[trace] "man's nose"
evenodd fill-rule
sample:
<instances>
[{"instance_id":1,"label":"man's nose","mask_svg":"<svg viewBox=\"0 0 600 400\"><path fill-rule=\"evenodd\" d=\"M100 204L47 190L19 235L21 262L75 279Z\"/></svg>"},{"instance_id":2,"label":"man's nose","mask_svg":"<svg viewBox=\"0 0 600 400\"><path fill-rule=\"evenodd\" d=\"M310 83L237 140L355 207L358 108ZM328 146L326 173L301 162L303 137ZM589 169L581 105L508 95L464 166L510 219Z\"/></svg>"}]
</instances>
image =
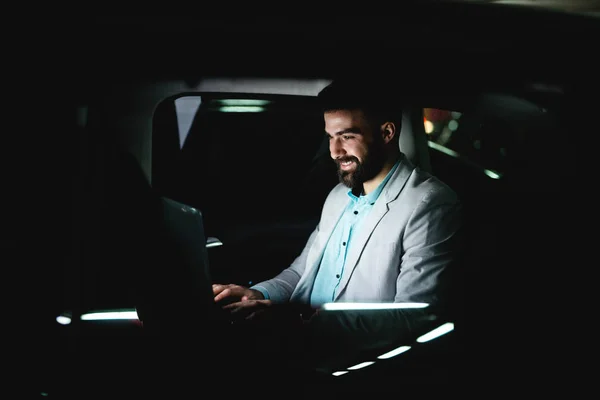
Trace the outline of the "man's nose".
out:
<instances>
[{"instance_id":1,"label":"man's nose","mask_svg":"<svg viewBox=\"0 0 600 400\"><path fill-rule=\"evenodd\" d=\"M332 138L330 141L330 149L331 157L335 159L343 155L344 155L345 152L341 143L337 138Z\"/></svg>"}]
</instances>

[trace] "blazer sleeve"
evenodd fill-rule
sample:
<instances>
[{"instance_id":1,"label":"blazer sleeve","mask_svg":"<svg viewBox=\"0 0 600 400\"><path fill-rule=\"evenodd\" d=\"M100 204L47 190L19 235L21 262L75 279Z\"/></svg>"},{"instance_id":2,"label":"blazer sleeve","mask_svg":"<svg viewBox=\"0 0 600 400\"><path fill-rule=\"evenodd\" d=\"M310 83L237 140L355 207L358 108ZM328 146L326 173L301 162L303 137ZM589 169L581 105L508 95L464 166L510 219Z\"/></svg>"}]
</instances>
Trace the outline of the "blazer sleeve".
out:
<instances>
[{"instance_id":1,"label":"blazer sleeve","mask_svg":"<svg viewBox=\"0 0 600 400\"><path fill-rule=\"evenodd\" d=\"M319 224L311 234L303 250L300 254L291 264L291 265L273 278L256 284L250 288L261 291L266 298L272 300L273 303L285 303L289 300L305 269L306 265L306 258L319 231Z\"/></svg>"},{"instance_id":2,"label":"blazer sleeve","mask_svg":"<svg viewBox=\"0 0 600 400\"><path fill-rule=\"evenodd\" d=\"M339 200L344 198L346 190L343 184L337 184L329 193L322 208L320 220L316 227L309 237L303 250L297 258L292 262L290 266L273 278L256 284L250 288L261 291L265 296L265 298L271 299L274 303L285 303L289 301L306 268L306 260L323 223L328 224L326 222L333 210L337 210L339 206Z\"/></svg>"}]
</instances>

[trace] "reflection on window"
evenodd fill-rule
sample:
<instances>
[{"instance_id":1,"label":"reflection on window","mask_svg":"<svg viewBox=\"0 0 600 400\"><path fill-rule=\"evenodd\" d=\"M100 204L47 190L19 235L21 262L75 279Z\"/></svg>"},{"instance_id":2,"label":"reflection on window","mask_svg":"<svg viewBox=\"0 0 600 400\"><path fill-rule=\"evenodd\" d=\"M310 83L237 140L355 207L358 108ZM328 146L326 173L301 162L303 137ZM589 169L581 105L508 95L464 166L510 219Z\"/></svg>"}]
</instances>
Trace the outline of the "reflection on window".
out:
<instances>
[{"instance_id":1,"label":"reflection on window","mask_svg":"<svg viewBox=\"0 0 600 400\"><path fill-rule=\"evenodd\" d=\"M190 96L188 97L183 97L177 98L174 102L175 106L179 137L180 148L182 149L197 111L201 104L201 96Z\"/></svg>"},{"instance_id":2,"label":"reflection on window","mask_svg":"<svg viewBox=\"0 0 600 400\"><path fill-rule=\"evenodd\" d=\"M424 108L424 127L429 139L429 147L453 157L456 157L483 170L486 175L494 179L499 179L506 168L508 151L510 146L509 142L512 138L512 129L498 120L487 120L476 114L465 114L455 111L431 108Z\"/></svg>"},{"instance_id":3,"label":"reflection on window","mask_svg":"<svg viewBox=\"0 0 600 400\"><path fill-rule=\"evenodd\" d=\"M160 104L159 114L162 119L153 122L162 129L158 135L173 136L178 133L181 153L170 152L163 165L155 165L154 176L166 171L162 182L167 182L167 189L158 185L158 189L182 202L203 210L209 227L214 217L230 221L240 218L280 220L285 217L294 218L307 207L306 200L298 196L299 186L307 187L314 165L313 159L323 141L322 126L322 116L317 108L312 105L311 98L292 96L262 97L258 96L234 95L184 95ZM240 194L244 194L246 207L231 209L229 199L237 198ZM259 183L266 170L275 184L263 185ZM162 111L171 109L173 102L177 126L170 122L171 114ZM157 146L155 152L168 152L170 148ZM282 148L278 151L272 151L274 143Z\"/></svg>"},{"instance_id":4,"label":"reflection on window","mask_svg":"<svg viewBox=\"0 0 600 400\"><path fill-rule=\"evenodd\" d=\"M456 112L445 110L429 108L424 108L424 118L425 130L428 135L430 140L440 145L445 146L450 140L453 133L459 128L459 121L462 114L460 112Z\"/></svg>"}]
</instances>

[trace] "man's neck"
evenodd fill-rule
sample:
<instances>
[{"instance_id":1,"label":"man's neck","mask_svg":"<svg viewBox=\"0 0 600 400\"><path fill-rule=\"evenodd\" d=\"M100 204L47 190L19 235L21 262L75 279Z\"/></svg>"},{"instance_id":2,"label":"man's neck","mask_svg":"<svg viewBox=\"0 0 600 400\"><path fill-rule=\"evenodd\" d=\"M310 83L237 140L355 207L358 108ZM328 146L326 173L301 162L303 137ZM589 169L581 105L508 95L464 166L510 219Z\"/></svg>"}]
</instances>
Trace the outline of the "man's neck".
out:
<instances>
[{"instance_id":1,"label":"man's neck","mask_svg":"<svg viewBox=\"0 0 600 400\"><path fill-rule=\"evenodd\" d=\"M370 180L363 183L363 194L366 195L374 191L385 178L399 159L399 154L398 156L390 157L384 164L381 170L375 177Z\"/></svg>"}]
</instances>

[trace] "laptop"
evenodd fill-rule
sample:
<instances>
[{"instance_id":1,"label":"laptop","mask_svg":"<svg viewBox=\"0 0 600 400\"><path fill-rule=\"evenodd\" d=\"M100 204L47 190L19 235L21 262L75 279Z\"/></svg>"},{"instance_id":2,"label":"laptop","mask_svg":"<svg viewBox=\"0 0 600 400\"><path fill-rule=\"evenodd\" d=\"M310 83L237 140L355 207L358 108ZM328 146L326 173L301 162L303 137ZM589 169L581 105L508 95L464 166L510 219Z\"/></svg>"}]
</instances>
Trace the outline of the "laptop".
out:
<instances>
[{"instance_id":1,"label":"laptop","mask_svg":"<svg viewBox=\"0 0 600 400\"><path fill-rule=\"evenodd\" d=\"M163 217L158 221L156 241L149 243L154 258L144 270L144 281L143 300L138 308L138 315L144 326L150 330L158 329L161 333L218 323L228 323L228 316L214 301L210 271L207 244L202 213L198 209L166 197L160 197L160 213Z\"/></svg>"}]
</instances>

